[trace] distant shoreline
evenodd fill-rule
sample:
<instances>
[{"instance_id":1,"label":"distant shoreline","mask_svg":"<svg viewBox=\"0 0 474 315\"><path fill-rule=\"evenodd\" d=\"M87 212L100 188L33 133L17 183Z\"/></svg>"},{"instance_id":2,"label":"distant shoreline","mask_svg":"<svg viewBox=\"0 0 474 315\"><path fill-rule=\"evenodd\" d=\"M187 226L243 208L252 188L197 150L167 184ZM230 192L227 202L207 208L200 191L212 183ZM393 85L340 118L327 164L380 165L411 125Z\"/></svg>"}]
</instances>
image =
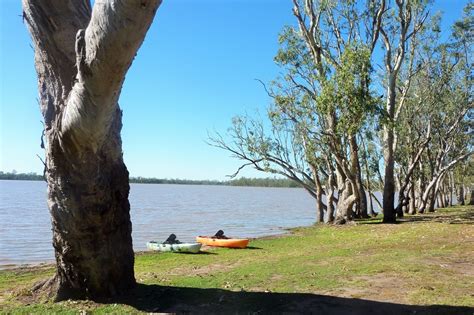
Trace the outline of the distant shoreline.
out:
<instances>
[{"instance_id":1,"label":"distant shoreline","mask_svg":"<svg viewBox=\"0 0 474 315\"><path fill-rule=\"evenodd\" d=\"M189 185L204 185L227 186L263 187L300 188L295 183L288 179L282 178L249 178L243 177L226 181L208 180L171 179L150 178L140 177L130 177L130 183L153 184L166 184ZM43 176L35 173L6 173L0 171L0 180L19 180L40 181L44 181Z\"/></svg>"}]
</instances>

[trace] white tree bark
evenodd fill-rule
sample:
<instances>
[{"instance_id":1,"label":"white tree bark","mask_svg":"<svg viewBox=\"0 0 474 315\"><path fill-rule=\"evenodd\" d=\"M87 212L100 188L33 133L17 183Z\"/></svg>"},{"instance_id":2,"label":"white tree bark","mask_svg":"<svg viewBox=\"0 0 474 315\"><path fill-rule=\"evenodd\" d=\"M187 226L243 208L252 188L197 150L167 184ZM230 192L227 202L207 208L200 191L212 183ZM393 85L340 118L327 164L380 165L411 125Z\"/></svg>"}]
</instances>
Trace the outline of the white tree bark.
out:
<instances>
[{"instance_id":1,"label":"white tree bark","mask_svg":"<svg viewBox=\"0 0 474 315\"><path fill-rule=\"evenodd\" d=\"M135 283L133 267L134 259L131 235L128 172L123 162L120 133L121 127L121 112L118 101L126 72L142 42L160 4L160 0L96 0L92 9L89 0L23 0L24 17L32 38L35 50L35 66L37 70L41 110L45 121L46 155L45 177L48 183L48 204L52 218L53 244L55 251L57 270L55 277L43 285L58 301L63 299L110 296L127 292Z\"/></svg>"},{"instance_id":2,"label":"white tree bark","mask_svg":"<svg viewBox=\"0 0 474 315\"><path fill-rule=\"evenodd\" d=\"M81 29L77 32L75 47L77 73L76 80L68 99L61 123L61 139L68 142L68 149L72 144L80 153L86 146L96 152L103 142L112 122L126 73L150 25L160 1L155 0L151 1L115 1L97 0L94 5L90 22L85 31Z\"/></svg>"}]
</instances>

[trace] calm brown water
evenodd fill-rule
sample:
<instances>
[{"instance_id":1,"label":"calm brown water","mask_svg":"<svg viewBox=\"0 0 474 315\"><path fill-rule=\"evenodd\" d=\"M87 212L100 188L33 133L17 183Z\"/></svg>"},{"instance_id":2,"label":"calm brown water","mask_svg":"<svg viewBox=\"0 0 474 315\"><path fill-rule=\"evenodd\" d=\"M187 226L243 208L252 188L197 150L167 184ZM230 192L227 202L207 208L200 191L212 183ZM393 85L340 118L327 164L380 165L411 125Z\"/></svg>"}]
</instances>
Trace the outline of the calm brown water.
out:
<instances>
[{"instance_id":1,"label":"calm brown water","mask_svg":"<svg viewBox=\"0 0 474 315\"><path fill-rule=\"evenodd\" d=\"M130 197L134 250L145 250L145 243L150 240L164 240L171 233L175 233L181 241L192 241L196 235L213 234L219 229L223 229L227 235L238 237L256 237L283 233L285 228L308 225L313 224L315 217L315 202L303 189L287 188L268 188L213 186L135 184L131 184ZM37 181L0 181L0 269L23 264L30 264L53 260L54 256L51 242L52 234L46 200L46 183Z\"/></svg>"}]
</instances>

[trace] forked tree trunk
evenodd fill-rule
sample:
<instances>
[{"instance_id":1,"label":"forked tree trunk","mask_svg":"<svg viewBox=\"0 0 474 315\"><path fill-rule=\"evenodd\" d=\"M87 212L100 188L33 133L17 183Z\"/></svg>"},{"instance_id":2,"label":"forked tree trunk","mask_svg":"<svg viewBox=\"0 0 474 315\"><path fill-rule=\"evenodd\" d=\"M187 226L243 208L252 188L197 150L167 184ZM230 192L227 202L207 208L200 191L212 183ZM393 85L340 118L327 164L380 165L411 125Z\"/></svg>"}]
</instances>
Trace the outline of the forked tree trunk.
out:
<instances>
[{"instance_id":1,"label":"forked tree trunk","mask_svg":"<svg viewBox=\"0 0 474 315\"><path fill-rule=\"evenodd\" d=\"M339 199L337 205L336 217L334 223L335 224L344 224L348 221L352 219L352 209L354 205L357 200L357 196L353 193L353 189L352 185L348 179L346 179L344 186L341 193L338 197Z\"/></svg>"},{"instance_id":2,"label":"forked tree trunk","mask_svg":"<svg viewBox=\"0 0 474 315\"><path fill-rule=\"evenodd\" d=\"M121 112L118 101L125 75L152 21L160 0L123 1L117 0L96 0L92 11L89 0L23 0L24 17L27 23L35 47L35 64L38 76L41 109L45 122L46 145L45 150L46 166L45 173L48 185L48 204L52 219L53 241L57 266L55 277L44 284L44 288L50 290L56 299L105 297L124 293L135 284L134 271L134 257L131 234L130 207L128 200L129 188L128 172L122 158L121 131Z\"/></svg>"}]
</instances>

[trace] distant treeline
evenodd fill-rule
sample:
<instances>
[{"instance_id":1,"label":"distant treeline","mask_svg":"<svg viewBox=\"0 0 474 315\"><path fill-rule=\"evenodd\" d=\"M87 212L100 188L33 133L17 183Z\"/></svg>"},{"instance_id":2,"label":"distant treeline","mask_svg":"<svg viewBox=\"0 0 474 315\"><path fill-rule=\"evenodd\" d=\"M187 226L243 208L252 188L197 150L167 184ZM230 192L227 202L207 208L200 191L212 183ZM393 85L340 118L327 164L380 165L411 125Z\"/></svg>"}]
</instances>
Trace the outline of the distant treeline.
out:
<instances>
[{"instance_id":1,"label":"distant treeline","mask_svg":"<svg viewBox=\"0 0 474 315\"><path fill-rule=\"evenodd\" d=\"M130 183L157 184L173 184L196 185L210 185L233 186L271 187L298 187L295 183L287 179L277 178L249 178L243 177L236 179L226 181L208 180L171 179L148 178L140 177L130 177ZM35 180L37 181L44 180L43 176L33 172L28 173L6 172L0 171L0 180Z\"/></svg>"},{"instance_id":2,"label":"distant treeline","mask_svg":"<svg viewBox=\"0 0 474 315\"><path fill-rule=\"evenodd\" d=\"M225 183L232 186L248 186L269 187L299 187L295 182L288 179L280 178L250 178L242 177L240 178L224 182Z\"/></svg>"},{"instance_id":3,"label":"distant treeline","mask_svg":"<svg viewBox=\"0 0 474 315\"><path fill-rule=\"evenodd\" d=\"M236 179L226 181L208 180L200 180L178 179L167 179L151 178L135 177L131 177L130 180L131 183L142 183L149 184L147 183L160 184L173 184L196 185L211 185L234 186L241 186L264 187L298 187L295 183L287 179L277 178L249 178L243 177Z\"/></svg>"},{"instance_id":4,"label":"distant treeline","mask_svg":"<svg viewBox=\"0 0 474 315\"><path fill-rule=\"evenodd\" d=\"M0 180L35 180L39 181L40 180L44 180L43 176L33 172L27 173L18 173L14 171L10 173L8 172L4 172L0 171Z\"/></svg>"}]
</instances>

